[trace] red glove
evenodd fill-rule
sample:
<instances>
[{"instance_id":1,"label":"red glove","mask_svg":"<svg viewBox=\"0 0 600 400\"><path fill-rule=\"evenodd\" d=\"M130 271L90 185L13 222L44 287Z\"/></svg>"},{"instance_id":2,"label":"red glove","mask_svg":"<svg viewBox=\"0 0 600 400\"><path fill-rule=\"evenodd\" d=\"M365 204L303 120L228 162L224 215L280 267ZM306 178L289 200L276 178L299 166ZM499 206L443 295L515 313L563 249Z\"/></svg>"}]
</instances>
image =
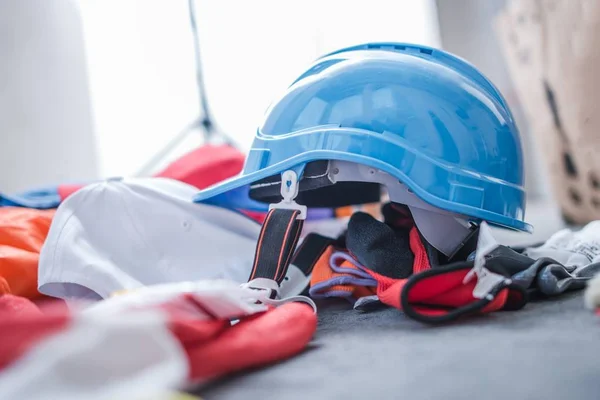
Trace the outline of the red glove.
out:
<instances>
[{"instance_id":1,"label":"red glove","mask_svg":"<svg viewBox=\"0 0 600 400\"><path fill-rule=\"evenodd\" d=\"M507 278L494 286L484 298L476 298L473 293L478 281L478 277L464 283L465 277L474 267L474 261L465 261L442 265L432 265L423 241L416 227L398 211L399 222L387 225L363 213L356 213L351 217L346 236L346 243L348 250L358 262L357 263L377 281L377 296L381 302L401 310L408 316L423 322L436 323L450 321L464 315L492 312L503 309L518 309L526 303L526 292L523 287L512 283L510 276L528 266L528 260L521 260L519 255L510 249L501 246L491 254L486 263L488 269L499 276Z\"/></svg>"}]
</instances>

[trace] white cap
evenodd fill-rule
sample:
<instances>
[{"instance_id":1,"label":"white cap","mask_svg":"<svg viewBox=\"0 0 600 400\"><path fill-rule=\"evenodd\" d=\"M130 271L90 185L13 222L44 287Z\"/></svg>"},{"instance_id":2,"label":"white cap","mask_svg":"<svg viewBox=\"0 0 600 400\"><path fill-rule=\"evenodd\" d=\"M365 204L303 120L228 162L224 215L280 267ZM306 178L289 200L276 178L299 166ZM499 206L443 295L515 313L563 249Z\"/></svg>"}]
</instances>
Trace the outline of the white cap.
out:
<instances>
[{"instance_id":1,"label":"white cap","mask_svg":"<svg viewBox=\"0 0 600 400\"><path fill-rule=\"evenodd\" d=\"M191 202L198 190L194 187L168 178L134 178L110 180L90 185L76 192L60 205L55 215L46 241L40 255L38 281L39 291L44 294L65 299L80 298L97 299L106 298L116 291L132 289L152 284L213 279L225 279L244 284L250 275L256 243L261 225L249 218L232 210Z\"/></svg>"}]
</instances>

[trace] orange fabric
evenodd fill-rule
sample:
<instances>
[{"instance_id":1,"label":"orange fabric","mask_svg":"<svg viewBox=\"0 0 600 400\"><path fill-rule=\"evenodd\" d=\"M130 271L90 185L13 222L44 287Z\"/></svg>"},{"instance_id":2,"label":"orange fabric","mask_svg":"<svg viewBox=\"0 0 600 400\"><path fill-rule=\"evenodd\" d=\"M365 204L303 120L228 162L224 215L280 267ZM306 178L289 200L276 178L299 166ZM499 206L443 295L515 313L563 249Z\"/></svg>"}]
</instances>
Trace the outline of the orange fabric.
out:
<instances>
[{"instance_id":1,"label":"orange fabric","mask_svg":"<svg viewBox=\"0 0 600 400\"><path fill-rule=\"evenodd\" d=\"M340 207L335 209L335 213L336 217L340 218L349 217L355 212L355 210L353 206L343 206L345 207Z\"/></svg>"},{"instance_id":2,"label":"orange fabric","mask_svg":"<svg viewBox=\"0 0 600 400\"><path fill-rule=\"evenodd\" d=\"M313 270L313 273L311 277L311 285L312 285L338 277L346 276L351 278L350 274L334 272L329 266L329 264L324 262L318 262ZM335 292L341 291L344 292L348 292L352 297L357 298L374 295L376 291L372 288L354 285L344 284L346 285L334 285L328 288L328 291ZM345 268L356 268L353 264L347 261L345 261L340 265Z\"/></svg>"},{"instance_id":3,"label":"orange fabric","mask_svg":"<svg viewBox=\"0 0 600 400\"><path fill-rule=\"evenodd\" d=\"M350 274L340 273L334 271L330 268L329 261L334 250L333 246L328 246L316 263L311 274L311 286L319 285L322 282L327 281L336 277L351 276ZM335 285L328 287L327 292L346 292L356 299L367 296L370 296L376 294L374 288L352 285L347 284L345 285ZM345 260L341 265L345 268L352 269L358 269L355 265Z\"/></svg>"},{"instance_id":4,"label":"orange fabric","mask_svg":"<svg viewBox=\"0 0 600 400\"><path fill-rule=\"evenodd\" d=\"M362 206L362 211L367 213L371 215L377 219L381 219L381 204L379 203L370 203Z\"/></svg>"},{"instance_id":5,"label":"orange fabric","mask_svg":"<svg viewBox=\"0 0 600 400\"><path fill-rule=\"evenodd\" d=\"M381 218L381 203L368 203L368 204L352 206L347 206L339 207L334 209L334 213L336 218L344 218L352 216L356 212L364 212L372 216L377 219Z\"/></svg>"},{"instance_id":6,"label":"orange fabric","mask_svg":"<svg viewBox=\"0 0 600 400\"><path fill-rule=\"evenodd\" d=\"M318 260L313 268L311 276L311 286L313 286L330 279L334 276L334 273L329 266L329 260L333 252L333 246L328 246ZM332 286L330 290L351 291L351 290L343 285Z\"/></svg>"},{"instance_id":7,"label":"orange fabric","mask_svg":"<svg viewBox=\"0 0 600 400\"><path fill-rule=\"evenodd\" d=\"M47 236L55 210L40 210L17 207L2 207L0 211L0 294L10 294L35 299L43 296L37 290L37 279L39 255L43 244Z\"/></svg>"}]
</instances>

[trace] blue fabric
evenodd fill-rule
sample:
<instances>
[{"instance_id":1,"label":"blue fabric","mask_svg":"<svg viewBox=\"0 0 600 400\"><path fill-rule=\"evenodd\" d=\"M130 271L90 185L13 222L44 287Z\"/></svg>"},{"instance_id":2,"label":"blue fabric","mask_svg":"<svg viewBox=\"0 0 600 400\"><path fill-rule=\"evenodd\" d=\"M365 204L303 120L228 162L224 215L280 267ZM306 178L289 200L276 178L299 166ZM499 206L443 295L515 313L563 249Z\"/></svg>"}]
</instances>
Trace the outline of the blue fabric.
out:
<instances>
[{"instance_id":1,"label":"blue fabric","mask_svg":"<svg viewBox=\"0 0 600 400\"><path fill-rule=\"evenodd\" d=\"M53 187L40 188L13 195L7 195L0 193L0 207L20 207L36 209L50 209L57 208L61 202L61 199L58 193L58 187L52 186Z\"/></svg>"}]
</instances>

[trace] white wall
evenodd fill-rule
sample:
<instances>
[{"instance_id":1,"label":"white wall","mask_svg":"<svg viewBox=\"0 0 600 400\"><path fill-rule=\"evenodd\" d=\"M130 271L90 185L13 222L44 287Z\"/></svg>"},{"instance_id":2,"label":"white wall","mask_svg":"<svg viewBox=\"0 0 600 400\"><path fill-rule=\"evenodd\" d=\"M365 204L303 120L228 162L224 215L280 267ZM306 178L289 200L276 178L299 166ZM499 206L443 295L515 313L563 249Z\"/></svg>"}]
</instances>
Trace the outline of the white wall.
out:
<instances>
[{"instance_id":1,"label":"white wall","mask_svg":"<svg viewBox=\"0 0 600 400\"><path fill-rule=\"evenodd\" d=\"M77 9L72 2L65 0L2 0L0 4L0 192L14 192L55 183L83 179L94 179L99 174L88 86L88 80L80 20Z\"/></svg>"},{"instance_id":2,"label":"white wall","mask_svg":"<svg viewBox=\"0 0 600 400\"><path fill-rule=\"evenodd\" d=\"M432 45L439 45L434 1L388 0L373 0L368 2L301 0L288 1L266 0L198 0L196 5L208 99L217 124L245 148L249 147L255 130L271 100L293 80L317 56L340 47L373 40L411 41ZM192 40L186 0L79 0L87 49L93 107L101 157L102 173L106 175L133 174L156 152L198 114ZM202 142L198 135L186 145L192 146Z\"/></svg>"},{"instance_id":3,"label":"white wall","mask_svg":"<svg viewBox=\"0 0 600 400\"><path fill-rule=\"evenodd\" d=\"M99 176L133 175L198 114L199 107L196 88L192 37L186 0L2 0L0 7L0 192L12 192L65 181L95 179ZM341 47L369 41L408 41L437 46L439 41L434 0L372 0L368 2L303 0L197 0L196 4L208 98L217 124L244 148L249 147L255 130L270 102L318 56ZM179 149L179 153L203 142L201 136L195 135Z\"/></svg>"},{"instance_id":4,"label":"white wall","mask_svg":"<svg viewBox=\"0 0 600 400\"><path fill-rule=\"evenodd\" d=\"M527 192L530 198L546 198L550 196L547 178L539 159L539 155L529 132L527 121L506 65L502 51L494 30L493 21L498 12L502 10L505 4L504 0L485 1L475 0L437 0L437 7L443 48L468 60L481 70L501 91L512 109L517 124L521 132L525 159L525 179Z\"/></svg>"},{"instance_id":5,"label":"white wall","mask_svg":"<svg viewBox=\"0 0 600 400\"><path fill-rule=\"evenodd\" d=\"M495 234L500 243L509 245L538 243L547 239L552 234L565 226L560 211L549 190L547 175L540 162L540 156L528 128L528 122L522 109L503 57L493 26L493 18L504 6L505 0L484 1L478 0L437 0L437 5L442 43L444 48L470 61L489 77L505 96L511 108L522 135L525 163L525 186L528 196L525 218L535 229L533 235L497 229Z\"/></svg>"}]
</instances>

